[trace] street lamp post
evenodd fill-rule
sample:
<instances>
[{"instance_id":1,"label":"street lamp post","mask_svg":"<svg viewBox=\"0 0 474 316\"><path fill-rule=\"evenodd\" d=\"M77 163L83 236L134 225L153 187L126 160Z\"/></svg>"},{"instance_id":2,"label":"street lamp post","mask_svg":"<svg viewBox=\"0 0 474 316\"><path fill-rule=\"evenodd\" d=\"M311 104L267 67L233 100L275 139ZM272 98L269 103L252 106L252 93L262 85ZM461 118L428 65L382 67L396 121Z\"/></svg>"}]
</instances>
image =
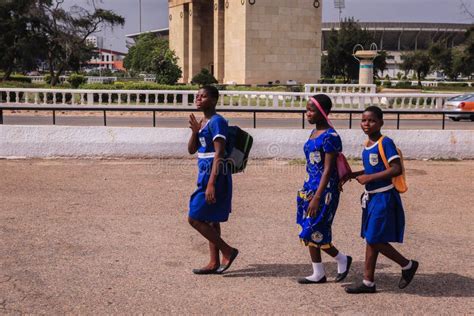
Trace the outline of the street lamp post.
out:
<instances>
[{"instance_id":1,"label":"street lamp post","mask_svg":"<svg viewBox=\"0 0 474 316\"><path fill-rule=\"evenodd\" d=\"M139 0L139 31L141 34L142 30L142 0Z\"/></svg>"}]
</instances>

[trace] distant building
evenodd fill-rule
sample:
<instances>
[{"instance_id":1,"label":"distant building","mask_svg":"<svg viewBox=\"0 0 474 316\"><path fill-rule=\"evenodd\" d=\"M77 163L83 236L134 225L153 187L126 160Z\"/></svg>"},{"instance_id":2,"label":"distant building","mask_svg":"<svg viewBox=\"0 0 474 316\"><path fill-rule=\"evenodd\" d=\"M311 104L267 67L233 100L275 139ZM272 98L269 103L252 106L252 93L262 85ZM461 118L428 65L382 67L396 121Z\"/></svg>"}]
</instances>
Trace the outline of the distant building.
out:
<instances>
[{"instance_id":1,"label":"distant building","mask_svg":"<svg viewBox=\"0 0 474 316\"><path fill-rule=\"evenodd\" d=\"M86 38L86 43L93 45L96 48L103 48L104 46L104 41L103 37L95 36L90 36Z\"/></svg>"},{"instance_id":2,"label":"distant building","mask_svg":"<svg viewBox=\"0 0 474 316\"><path fill-rule=\"evenodd\" d=\"M415 23L393 22L358 22L360 26L373 34L379 50L386 50L390 57L387 60L387 69L384 73L379 75L384 76L388 74L391 78L396 78L399 72L403 72L400 68L402 61L402 54L421 49L426 49L434 42L445 41L449 47L457 46L463 43L465 33L473 24L433 23ZM321 50L323 54L327 52L327 42L333 28L336 31L340 29L340 22L334 23L322 23ZM170 18L178 16L178 23L184 23L183 19L188 22L189 18L181 17L180 9L187 9L188 15L190 3L185 6L181 5L176 9L170 8L170 13L176 11L175 15L170 14ZM271 61L273 57L260 57L260 62L255 66L266 70L272 64ZM146 32L155 34L159 37L169 39L170 33L169 29L160 29ZM210 70L214 70L214 75L216 76L214 60L209 60L207 67ZM127 35L127 37L136 40L141 33ZM297 69L291 69L286 71L292 80L296 79L291 73ZM189 48L181 53L188 58L190 52ZM249 33L261 34L264 30L259 29ZM281 65L291 64L291 60L288 62L280 62ZM226 29L225 35L235 33ZM244 52L243 46L236 51ZM282 33L278 31L272 32L273 35ZM433 76L440 76L441 74L434 73ZM256 46L266 41L257 42ZM306 82L315 82L315 80L309 80ZM238 40L232 36L233 41ZM189 1L179 1L182 2L191 2Z\"/></svg>"},{"instance_id":3,"label":"distant building","mask_svg":"<svg viewBox=\"0 0 474 316\"><path fill-rule=\"evenodd\" d=\"M125 70L123 64L123 60L126 55L125 53L115 51L106 49L98 49L97 52L98 55L90 60L87 64L86 68L91 69L101 69L103 70L108 69L112 71L121 71Z\"/></svg>"},{"instance_id":4,"label":"distant building","mask_svg":"<svg viewBox=\"0 0 474 316\"><path fill-rule=\"evenodd\" d=\"M400 68L402 61L402 55L407 52L419 50L427 50L432 43L443 41L450 47L461 45L465 39L465 33L473 24L434 23L415 23L393 22L359 22L360 27L366 30L373 34L374 38L379 50L386 50L389 56L387 60L387 69L384 73L379 75L384 76L388 74L391 78L396 78L398 72L403 72ZM326 53L328 41L331 31L340 29L340 23L322 23L322 45L323 53ZM435 77L441 74L433 74Z\"/></svg>"}]
</instances>

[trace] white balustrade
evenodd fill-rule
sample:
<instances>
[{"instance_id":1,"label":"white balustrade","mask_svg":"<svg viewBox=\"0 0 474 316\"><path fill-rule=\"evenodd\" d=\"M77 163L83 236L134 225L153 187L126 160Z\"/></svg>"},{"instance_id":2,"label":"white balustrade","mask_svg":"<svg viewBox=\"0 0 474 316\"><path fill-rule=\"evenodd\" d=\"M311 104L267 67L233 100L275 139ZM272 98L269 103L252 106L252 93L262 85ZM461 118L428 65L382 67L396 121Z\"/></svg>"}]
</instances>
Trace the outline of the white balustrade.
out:
<instances>
[{"instance_id":1,"label":"white balustrade","mask_svg":"<svg viewBox=\"0 0 474 316\"><path fill-rule=\"evenodd\" d=\"M100 90L68 89L38 89L16 88L0 88L0 105L64 105L87 106L112 106L135 107L158 106L162 108L187 108L192 107L197 90ZM331 98L335 109L362 109L370 105L377 105L386 109L444 109L446 100L456 94L393 93L328 93L327 95ZM235 91L221 90L218 107L222 108L245 109L305 109L307 101L314 93L245 91Z\"/></svg>"},{"instance_id":2,"label":"white balustrade","mask_svg":"<svg viewBox=\"0 0 474 316\"><path fill-rule=\"evenodd\" d=\"M305 84L305 92L308 93L366 93L376 93L376 84Z\"/></svg>"},{"instance_id":3,"label":"white balustrade","mask_svg":"<svg viewBox=\"0 0 474 316\"><path fill-rule=\"evenodd\" d=\"M437 87L441 84L450 84L462 86L460 85L466 85L469 87L474 87L474 82L462 81L421 81L421 85L424 87ZM411 84L411 86L415 87L418 86L418 81L402 80L390 80L391 86L396 86L398 83L403 82L407 82ZM381 80L381 84L384 85L387 81L388 80Z\"/></svg>"}]
</instances>

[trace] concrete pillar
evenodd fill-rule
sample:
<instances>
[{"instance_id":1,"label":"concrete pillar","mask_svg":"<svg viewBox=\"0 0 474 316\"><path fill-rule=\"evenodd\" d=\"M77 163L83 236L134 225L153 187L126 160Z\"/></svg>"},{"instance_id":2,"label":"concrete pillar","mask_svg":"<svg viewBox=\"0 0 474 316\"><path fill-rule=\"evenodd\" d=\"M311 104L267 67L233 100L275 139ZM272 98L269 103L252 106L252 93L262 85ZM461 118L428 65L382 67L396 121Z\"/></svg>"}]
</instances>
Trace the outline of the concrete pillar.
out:
<instances>
[{"instance_id":1,"label":"concrete pillar","mask_svg":"<svg viewBox=\"0 0 474 316\"><path fill-rule=\"evenodd\" d=\"M224 77L224 59L225 27L225 23L224 4L224 0L215 0L213 10L214 8L214 75L219 83L223 83Z\"/></svg>"},{"instance_id":2,"label":"concrete pillar","mask_svg":"<svg viewBox=\"0 0 474 316\"><path fill-rule=\"evenodd\" d=\"M200 72L201 68L201 32L200 9L200 4L192 2L193 3L189 3L189 11L187 15L189 19L189 76L188 81L190 81L194 75Z\"/></svg>"},{"instance_id":3,"label":"concrete pillar","mask_svg":"<svg viewBox=\"0 0 474 316\"><path fill-rule=\"evenodd\" d=\"M361 59L360 61L359 80L359 84L373 84L373 60L369 59Z\"/></svg>"}]
</instances>

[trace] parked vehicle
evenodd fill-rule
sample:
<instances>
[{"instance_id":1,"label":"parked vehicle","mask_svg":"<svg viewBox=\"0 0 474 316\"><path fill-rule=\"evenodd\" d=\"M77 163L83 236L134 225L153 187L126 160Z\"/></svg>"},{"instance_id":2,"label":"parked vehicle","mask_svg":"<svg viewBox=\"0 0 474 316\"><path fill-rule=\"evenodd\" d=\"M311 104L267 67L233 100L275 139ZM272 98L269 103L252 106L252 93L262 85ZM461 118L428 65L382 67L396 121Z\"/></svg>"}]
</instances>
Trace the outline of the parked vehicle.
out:
<instances>
[{"instance_id":1,"label":"parked vehicle","mask_svg":"<svg viewBox=\"0 0 474 316\"><path fill-rule=\"evenodd\" d=\"M452 110L459 111L459 114L448 114L447 117L454 121L458 121L462 119L469 119L474 122L474 93L469 93L467 94L459 95L448 99L445 105L448 107L452 107Z\"/></svg>"}]
</instances>

